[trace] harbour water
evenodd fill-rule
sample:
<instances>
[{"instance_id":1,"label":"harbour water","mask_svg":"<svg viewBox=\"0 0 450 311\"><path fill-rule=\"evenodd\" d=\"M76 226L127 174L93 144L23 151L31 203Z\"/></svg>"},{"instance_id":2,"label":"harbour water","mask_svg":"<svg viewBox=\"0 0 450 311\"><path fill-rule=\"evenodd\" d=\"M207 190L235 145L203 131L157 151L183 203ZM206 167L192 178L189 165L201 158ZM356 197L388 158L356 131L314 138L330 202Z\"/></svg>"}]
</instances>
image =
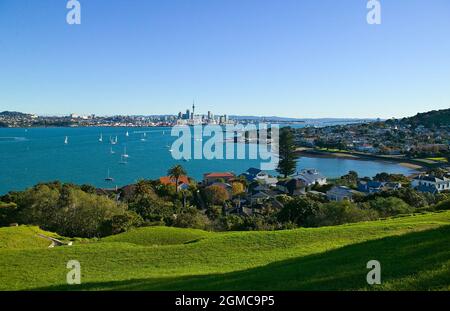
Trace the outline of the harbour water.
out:
<instances>
[{"instance_id":1,"label":"harbour water","mask_svg":"<svg viewBox=\"0 0 450 311\"><path fill-rule=\"evenodd\" d=\"M262 160L195 160L185 161L173 159L169 147L176 138L171 136L171 129L158 127L146 128L103 128L86 127L82 128L0 128L0 194L15 190L22 190L38 183L57 180L79 184L91 184L98 187L111 188L133 183L142 178L153 179L166 175L169 168L177 164L183 165L191 177L201 181L203 173L215 171L229 171L239 174L251 167L259 167ZM382 172L410 174L414 171L394 163L327 158L303 158L298 161L298 168L316 168L329 178L337 177L345 174L351 170L357 171L360 176L373 176L377 173ZM104 180L108 176L113 178L113 182ZM117 138L117 144L111 144ZM124 152L128 157L123 158Z\"/></svg>"}]
</instances>

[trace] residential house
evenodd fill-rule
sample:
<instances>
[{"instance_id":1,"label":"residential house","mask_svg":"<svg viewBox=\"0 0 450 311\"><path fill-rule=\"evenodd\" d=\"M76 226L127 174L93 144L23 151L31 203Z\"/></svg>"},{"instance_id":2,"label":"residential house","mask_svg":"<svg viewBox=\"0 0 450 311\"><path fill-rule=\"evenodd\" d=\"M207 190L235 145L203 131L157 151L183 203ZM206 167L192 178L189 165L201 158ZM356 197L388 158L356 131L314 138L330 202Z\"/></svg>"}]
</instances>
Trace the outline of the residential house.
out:
<instances>
[{"instance_id":1,"label":"residential house","mask_svg":"<svg viewBox=\"0 0 450 311\"><path fill-rule=\"evenodd\" d=\"M323 185L327 184L327 178L318 171L319 170L313 169L304 169L293 176L293 178L299 180L303 181L306 187L309 187L317 184L319 185Z\"/></svg>"},{"instance_id":2,"label":"residential house","mask_svg":"<svg viewBox=\"0 0 450 311\"><path fill-rule=\"evenodd\" d=\"M361 145L356 147L355 149L360 152L364 152L374 154L378 152L379 150L379 149L374 147L373 145L369 144L363 144Z\"/></svg>"},{"instance_id":3,"label":"residential house","mask_svg":"<svg viewBox=\"0 0 450 311\"><path fill-rule=\"evenodd\" d=\"M279 181L276 185L276 189L282 193L291 195L301 195L306 193L306 185L304 181L302 180L294 178L286 181Z\"/></svg>"},{"instance_id":4,"label":"residential house","mask_svg":"<svg viewBox=\"0 0 450 311\"><path fill-rule=\"evenodd\" d=\"M381 182L375 181L369 180L371 181L359 181L358 184L358 191L369 194L382 192L383 191L397 190L401 188L402 187L401 183L395 182Z\"/></svg>"},{"instance_id":5,"label":"residential house","mask_svg":"<svg viewBox=\"0 0 450 311\"><path fill-rule=\"evenodd\" d=\"M263 204L263 203L271 198L272 197L268 194L262 191L260 192L258 192L252 195L251 195L250 199L251 205L259 204Z\"/></svg>"},{"instance_id":6,"label":"residential house","mask_svg":"<svg viewBox=\"0 0 450 311\"><path fill-rule=\"evenodd\" d=\"M210 185L216 182L223 182L227 183L231 181L231 180L235 178L235 176L233 173L229 172L215 172L211 173L208 173L204 174L204 176L203 180L205 185Z\"/></svg>"},{"instance_id":7,"label":"residential house","mask_svg":"<svg viewBox=\"0 0 450 311\"><path fill-rule=\"evenodd\" d=\"M271 186L276 186L278 179L269 175L268 173L259 169L255 168L251 168L241 175L247 179L247 181L252 182L256 181L262 184L265 184Z\"/></svg>"},{"instance_id":8,"label":"residential house","mask_svg":"<svg viewBox=\"0 0 450 311\"><path fill-rule=\"evenodd\" d=\"M371 181L362 181L358 182L358 191L370 194L374 193L378 193L382 191L383 183L381 182L375 181L369 180Z\"/></svg>"},{"instance_id":9,"label":"residential house","mask_svg":"<svg viewBox=\"0 0 450 311\"><path fill-rule=\"evenodd\" d=\"M189 186L189 178L186 176L180 176L178 180L178 190L184 190L188 188ZM176 184L176 180L174 177L168 176L164 176L163 178L162 176L159 180L162 185L171 185L175 186Z\"/></svg>"},{"instance_id":10,"label":"residential house","mask_svg":"<svg viewBox=\"0 0 450 311\"><path fill-rule=\"evenodd\" d=\"M334 186L326 193L328 200L340 202L345 200L352 201L353 201L353 196L358 192L349 188L350 187L342 186Z\"/></svg>"},{"instance_id":11,"label":"residential house","mask_svg":"<svg viewBox=\"0 0 450 311\"><path fill-rule=\"evenodd\" d=\"M446 190L450 190L450 179L446 177L440 178L430 175L419 175L413 179L411 183L411 187L419 191L423 192L436 193L441 192Z\"/></svg>"}]
</instances>

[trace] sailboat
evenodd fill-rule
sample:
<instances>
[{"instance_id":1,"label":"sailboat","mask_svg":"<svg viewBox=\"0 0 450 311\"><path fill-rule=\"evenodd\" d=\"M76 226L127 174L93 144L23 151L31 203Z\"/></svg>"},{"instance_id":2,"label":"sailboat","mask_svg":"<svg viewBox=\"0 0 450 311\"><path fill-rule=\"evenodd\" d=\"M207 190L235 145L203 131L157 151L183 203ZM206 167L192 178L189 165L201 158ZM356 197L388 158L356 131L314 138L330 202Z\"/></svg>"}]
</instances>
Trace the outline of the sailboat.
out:
<instances>
[{"instance_id":1,"label":"sailboat","mask_svg":"<svg viewBox=\"0 0 450 311\"><path fill-rule=\"evenodd\" d=\"M129 156L126 151L126 147L124 147L124 153L122 155L123 158L129 158Z\"/></svg>"},{"instance_id":2,"label":"sailboat","mask_svg":"<svg viewBox=\"0 0 450 311\"><path fill-rule=\"evenodd\" d=\"M127 130L126 135L126 137L129 137L129 132Z\"/></svg>"},{"instance_id":3,"label":"sailboat","mask_svg":"<svg viewBox=\"0 0 450 311\"><path fill-rule=\"evenodd\" d=\"M110 175L110 172L108 168L108 174L106 178L105 177L105 181L106 181L110 182L114 180Z\"/></svg>"},{"instance_id":4,"label":"sailboat","mask_svg":"<svg viewBox=\"0 0 450 311\"><path fill-rule=\"evenodd\" d=\"M120 160L119 164L125 165L129 163L127 162L125 157L123 156L125 155L121 155L121 162Z\"/></svg>"},{"instance_id":5,"label":"sailboat","mask_svg":"<svg viewBox=\"0 0 450 311\"><path fill-rule=\"evenodd\" d=\"M65 139L64 144L66 144L67 146L68 142L68 136L65 136Z\"/></svg>"},{"instance_id":6,"label":"sailboat","mask_svg":"<svg viewBox=\"0 0 450 311\"><path fill-rule=\"evenodd\" d=\"M110 139L112 145L116 145L118 141L118 139L116 135L115 139Z\"/></svg>"},{"instance_id":7,"label":"sailboat","mask_svg":"<svg viewBox=\"0 0 450 311\"><path fill-rule=\"evenodd\" d=\"M144 132L142 136L141 141L146 141L146 133Z\"/></svg>"},{"instance_id":8,"label":"sailboat","mask_svg":"<svg viewBox=\"0 0 450 311\"><path fill-rule=\"evenodd\" d=\"M99 140L99 142L103 142L103 136L101 133Z\"/></svg>"},{"instance_id":9,"label":"sailboat","mask_svg":"<svg viewBox=\"0 0 450 311\"><path fill-rule=\"evenodd\" d=\"M111 146L110 151L110 153L113 154L115 154L115 152Z\"/></svg>"}]
</instances>

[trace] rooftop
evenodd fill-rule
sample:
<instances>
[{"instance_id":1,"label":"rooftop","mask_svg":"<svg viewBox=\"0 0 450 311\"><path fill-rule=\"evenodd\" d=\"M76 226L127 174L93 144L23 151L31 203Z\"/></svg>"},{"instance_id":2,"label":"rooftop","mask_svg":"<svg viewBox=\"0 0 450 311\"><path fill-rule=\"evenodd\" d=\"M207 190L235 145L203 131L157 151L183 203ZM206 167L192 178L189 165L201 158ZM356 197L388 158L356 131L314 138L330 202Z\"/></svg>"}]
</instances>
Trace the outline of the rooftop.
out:
<instances>
[{"instance_id":1,"label":"rooftop","mask_svg":"<svg viewBox=\"0 0 450 311\"><path fill-rule=\"evenodd\" d=\"M235 175L233 173L229 172L215 172L211 173L204 174L205 178L228 178L235 177Z\"/></svg>"}]
</instances>

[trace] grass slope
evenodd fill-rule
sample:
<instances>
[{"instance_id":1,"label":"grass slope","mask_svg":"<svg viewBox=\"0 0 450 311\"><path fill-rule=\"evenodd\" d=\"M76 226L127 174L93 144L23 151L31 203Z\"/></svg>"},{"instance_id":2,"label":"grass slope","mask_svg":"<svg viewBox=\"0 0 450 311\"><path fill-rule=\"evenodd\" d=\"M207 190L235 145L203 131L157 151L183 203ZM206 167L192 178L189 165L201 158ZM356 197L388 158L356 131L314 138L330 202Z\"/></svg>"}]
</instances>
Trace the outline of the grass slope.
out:
<instances>
[{"instance_id":1,"label":"grass slope","mask_svg":"<svg viewBox=\"0 0 450 311\"><path fill-rule=\"evenodd\" d=\"M383 285L374 289L410 290L429 289L449 290L450 280L450 212L444 212L342 226L269 232L250 232L208 233L200 231L169 228L143 228L96 242L52 249L0 249L0 271L8 271L0 274L0 290L44 289L57 290L165 290L186 289L199 290L203 289L224 290L228 289L245 290L267 289L280 290L334 290L369 289L365 281L367 272L366 263L373 258L381 261ZM65 286L67 260L80 260L82 272L82 286Z\"/></svg>"},{"instance_id":2,"label":"grass slope","mask_svg":"<svg viewBox=\"0 0 450 311\"><path fill-rule=\"evenodd\" d=\"M138 245L150 246L163 245L171 245L191 243L198 241L211 235L212 234L201 230L189 229L184 229L168 227L153 227L151 228L145 228L137 229L121 234L109 237L103 239L104 242L121 242L130 243Z\"/></svg>"},{"instance_id":3,"label":"grass slope","mask_svg":"<svg viewBox=\"0 0 450 311\"><path fill-rule=\"evenodd\" d=\"M23 249L44 248L48 248L51 242L43 238L38 236L38 234L42 234L50 237L59 238L56 234L42 230L37 227L29 226L21 226L17 227L8 227L0 228L0 250Z\"/></svg>"}]
</instances>

